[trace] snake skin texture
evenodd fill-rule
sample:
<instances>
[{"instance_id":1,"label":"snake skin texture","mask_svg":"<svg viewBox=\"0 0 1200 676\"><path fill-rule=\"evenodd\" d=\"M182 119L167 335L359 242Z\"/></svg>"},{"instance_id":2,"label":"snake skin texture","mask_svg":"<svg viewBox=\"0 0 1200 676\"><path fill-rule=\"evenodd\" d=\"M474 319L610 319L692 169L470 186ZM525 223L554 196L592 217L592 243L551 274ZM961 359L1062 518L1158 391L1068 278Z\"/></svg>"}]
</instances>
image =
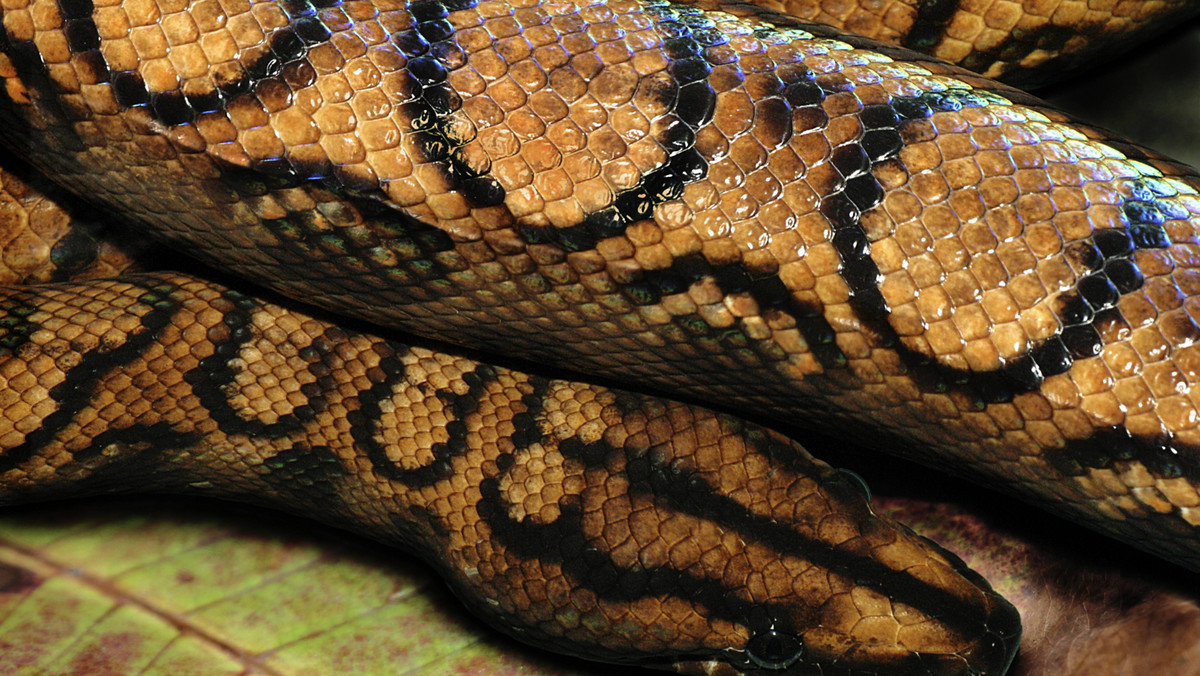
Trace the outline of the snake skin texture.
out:
<instances>
[{"instance_id":1,"label":"snake skin texture","mask_svg":"<svg viewBox=\"0 0 1200 676\"><path fill-rule=\"evenodd\" d=\"M832 25L853 33L927 53L992 78L1028 87L1061 78L1063 72L1083 65L1112 58L1113 50L1142 40L1200 12L1200 4L1184 0L946 0L761 0L754 4L783 11L806 20Z\"/></svg>"},{"instance_id":2,"label":"snake skin texture","mask_svg":"<svg viewBox=\"0 0 1200 676\"><path fill-rule=\"evenodd\" d=\"M48 182L32 176L37 185L29 183L30 176L16 174L7 165L6 158L0 156L0 284L21 284L111 277L136 268L136 259L145 254L144 238L136 238L106 219L90 220L75 216L62 205L70 197Z\"/></svg>"},{"instance_id":3,"label":"snake skin texture","mask_svg":"<svg viewBox=\"0 0 1200 676\"><path fill-rule=\"evenodd\" d=\"M824 669L826 673L1001 673L1016 649L1017 612L952 555L869 510L860 487L777 434L692 406L522 373L350 331L190 277L149 276L75 286L28 287L3 296L0 371L6 378L0 442L4 501L27 501L71 491L192 490L252 499L312 515L422 553L479 615L524 640L595 658L722 674L710 659L726 666Z\"/></svg>"},{"instance_id":4,"label":"snake skin texture","mask_svg":"<svg viewBox=\"0 0 1200 676\"><path fill-rule=\"evenodd\" d=\"M938 61L749 4L653 0L334 2L9 0L0 7L0 134L11 149L70 189L115 209L207 263L339 314L482 350L860 438L995 486L1195 570L1200 570L1200 431L1191 381L1200 378L1196 176L1181 166L1071 120L1028 95ZM18 292L6 302L10 379L27 382L0 459L8 488L46 486L101 457L129 425L151 424L169 448L187 449L244 425L291 442L310 410L278 382L251 387L254 362L233 350L284 317L281 310L215 307L206 334L155 346L185 291L208 302L227 293L183 277L78 288L79 302L50 291ZM460 536L476 516L505 522L515 563L538 585L570 596L594 553L556 529L585 519L577 483L528 478L553 464L543 451L600 482L713 471L730 461L693 469L611 441L591 455L585 416L552 430L548 393L576 390L489 367L487 378L431 380L448 439L428 439L407 463L361 430L390 413L380 402L402 382L405 348L336 328L338 349L309 349L308 363L332 354L359 365L352 394L333 382L303 396L352 398L367 409L331 408L343 450L312 442L280 471L345 472L354 486L457 481L461 497L410 509L395 538L461 554L470 547L425 543L427 531ZM626 637L577 637L581 616L535 616L539 591L526 593L522 616L473 599L461 567L438 563L469 602L511 631L567 650L622 661L641 656L686 670L820 667L822 673L1002 673L1014 646L1011 617L985 586L921 541L902 540L942 566L934 576L896 575L885 559L837 570L911 612L942 644L882 640L896 634L895 614L853 607L885 625L870 640L804 633L833 620L815 620L812 598L789 609L755 603L793 586L786 567L751 568L746 556L705 562L737 579L668 598L661 584L682 580L678 561L653 558L664 535L591 524L611 556L605 590L637 588L638 599L617 597L614 613L660 616L675 598L701 599L703 632L683 621L607 625ZM650 509L711 519L764 545L763 561L799 556L770 515L795 510L790 458L762 476L782 480L782 502L749 516L727 501L755 482L746 476L700 500L695 481L662 487ZM451 442L462 436L459 414L482 407L482 391L502 381L538 432L513 424L507 449L472 454ZM133 422L155 407L107 383L88 401L74 395L116 364L139 363L160 348L152 372L180 402L180 420ZM90 312L125 317L80 346L57 344L66 362L19 352ZM338 488L327 510L367 530L383 520ZM264 452L240 492L290 490L264 477L284 447ZM207 365L189 371L170 350L210 345ZM570 543L560 561L520 548L537 539ZM677 404L655 405L678 414L680 433L709 414ZM752 434L734 454L752 464L770 456ZM672 417L642 412L618 420L612 397L614 429ZM501 474L539 488L503 496ZM132 469L119 462L98 476L130 482ZM476 471L444 475L446 458L461 458ZM288 369L328 379L333 370L304 363ZM635 501L627 486L614 502L627 512ZM690 637L673 643L653 635L657 628ZM27 385L44 373L58 373L56 385ZM188 406L206 409L206 420L181 418ZM76 448L58 434L86 428ZM265 339L287 359L283 335ZM494 583L498 571L476 566L475 574ZM618 551L631 573L613 574Z\"/></svg>"}]
</instances>

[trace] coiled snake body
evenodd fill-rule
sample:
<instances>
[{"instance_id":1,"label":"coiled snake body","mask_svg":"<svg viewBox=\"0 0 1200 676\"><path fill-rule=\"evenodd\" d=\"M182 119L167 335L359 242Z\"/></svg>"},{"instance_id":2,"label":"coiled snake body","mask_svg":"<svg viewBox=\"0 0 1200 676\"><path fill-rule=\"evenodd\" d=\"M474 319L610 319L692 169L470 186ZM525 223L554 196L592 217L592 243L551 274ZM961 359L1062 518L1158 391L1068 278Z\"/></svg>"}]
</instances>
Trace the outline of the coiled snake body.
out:
<instances>
[{"instance_id":1,"label":"coiled snake body","mask_svg":"<svg viewBox=\"0 0 1200 676\"><path fill-rule=\"evenodd\" d=\"M377 325L764 415L893 442L908 455L1011 491L1192 569L1200 568L1197 402L1198 178L1182 167L1067 118L1027 95L948 65L755 6L704 2L285 1L259 3L14 0L0 8L0 124L5 144L69 188L112 207L198 258L291 297ZM0 497L9 502L77 491L198 488L288 506L417 550L434 563L468 604L504 630L570 653L698 671L815 670L821 673L1002 673L1017 647L1015 611L950 554L872 514L852 483L773 432L690 405L513 371L348 328L190 276L161 274L65 286L14 288L0 305ZM945 2L910 11L926 47L958 31Z\"/></svg>"}]
</instances>

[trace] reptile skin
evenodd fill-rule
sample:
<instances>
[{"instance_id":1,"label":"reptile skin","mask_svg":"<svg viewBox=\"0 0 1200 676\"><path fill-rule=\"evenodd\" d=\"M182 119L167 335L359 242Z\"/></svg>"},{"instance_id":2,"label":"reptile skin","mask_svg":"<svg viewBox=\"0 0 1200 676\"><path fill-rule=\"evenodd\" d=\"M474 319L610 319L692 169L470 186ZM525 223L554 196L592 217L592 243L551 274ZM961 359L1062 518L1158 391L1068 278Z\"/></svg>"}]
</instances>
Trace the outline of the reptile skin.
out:
<instances>
[{"instance_id":1,"label":"reptile skin","mask_svg":"<svg viewBox=\"0 0 1200 676\"><path fill-rule=\"evenodd\" d=\"M0 128L7 144L64 185L151 227L162 239L216 265L295 298L382 326L677 394L790 423L838 430L996 486L1191 568L1200 569L1196 178L1189 170L1073 121L1025 94L927 58L764 9L733 3L475 1L194 3L9 0L0 9ZM619 627L653 645L618 644L610 633L580 639L581 617L536 618L538 592L515 603L532 616L497 611L468 592L461 568L446 571L463 594L495 622L536 641L608 659L730 660L713 669L819 666L821 673L1000 673L1011 656L1013 630L1006 606L921 541L903 541L950 571L927 578L909 572L909 560L849 576L893 597L909 618L914 579L962 602L915 607L938 622L930 648L880 638L896 635L894 623L857 643L805 633L837 622L813 619L814 601L777 609L759 602L795 578L744 556L703 562L742 600L729 607L698 591L670 589L697 605L703 631L667 613L651 570L679 582L679 563L655 558L654 533L624 535L602 505L598 541L635 571L602 583L573 567L596 556L559 528L584 519L578 499L557 504L579 486L542 490L536 519L521 493L503 497L499 472L533 472L518 466L549 438L576 469L627 484L635 475L689 471L663 458L631 471L637 453L606 438L597 458L581 418L552 435L548 417L533 432L515 426L491 462L449 442L462 431L443 415L447 440L428 439L408 462L364 430L390 412L380 402L397 390L408 370L360 364L351 396L334 383L300 394L322 400L335 390L364 408L307 407L280 385L249 386L257 360L237 353L261 334L283 346L282 310L216 307L208 318L218 332L159 344L156 334L173 321L181 296L226 296L220 289L184 277L19 293L7 301L11 381L58 373L59 383L29 389L5 435L5 483L17 493L79 472L158 408L127 394L160 381L183 410L212 414L183 428L182 418L151 423L169 447L223 442L194 435L277 429L278 420L317 418L350 437L345 451L308 442L297 466L421 492L425 482L458 486L474 498L430 502L396 526L398 539L428 545L420 530L461 535L470 519L504 517L525 583L557 594L618 597L616 611L660 619ZM721 522L728 509L697 498L693 481L663 486L654 504ZM769 558L797 557L774 524L745 518L721 528L753 535ZM473 415L492 376L450 388L430 380L440 407L463 401ZM340 348L316 349L355 363L360 345L383 345L382 339L335 330ZM91 311L104 328L80 346L54 333ZM156 363L124 390L101 377L113 364ZM547 393L580 386L533 385L522 408L549 411ZM362 519L365 508L339 492L324 512ZM618 525L632 512L629 488L607 490ZM198 377L171 350L206 345ZM749 477L712 499L726 501L759 490ZM100 478L133 483L121 462ZM764 456L752 434L735 454ZM408 348L360 348L373 360ZM524 549L530 540L557 545L556 554ZM654 643L659 629L692 640ZM675 404L687 421L712 415Z\"/></svg>"},{"instance_id":2,"label":"reptile skin","mask_svg":"<svg viewBox=\"0 0 1200 676\"><path fill-rule=\"evenodd\" d=\"M135 259L146 257L145 239L125 231L108 221L77 218L63 204L71 199L47 181L33 177L41 186L30 184L28 179L13 173L7 165L12 160L0 151L0 284L30 284L70 280L96 279L114 276L135 269Z\"/></svg>"},{"instance_id":3,"label":"reptile skin","mask_svg":"<svg viewBox=\"0 0 1200 676\"><path fill-rule=\"evenodd\" d=\"M8 379L2 428L4 501L29 501L75 492L198 490L291 509L417 552L433 564L475 613L525 641L596 659L711 673L765 667L822 668L833 673L1001 673L1016 649L1019 623L1015 610L951 554L870 511L859 486L777 434L697 407L518 372L346 330L191 277L159 276L10 292L0 302L7 308L39 308L7 315L34 330L10 323L0 340L12 348L0 371ZM33 430L14 444L14 431Z\"/></svg>"},{"instance_id":4,"label":"reptile skin","mask_svg":"<svg viewBox=\"0 0 1200 676\"><path fill-rule=\"evenodd\" d=\"M1028 87L1060 79L1064 71L1112 58L1114 53L1199 13L1200 5L1187 0L930 0L762 0L755 3L808 20L831 25L853 33L924 52L992 78Z\"/></svg>"}]
</instances>

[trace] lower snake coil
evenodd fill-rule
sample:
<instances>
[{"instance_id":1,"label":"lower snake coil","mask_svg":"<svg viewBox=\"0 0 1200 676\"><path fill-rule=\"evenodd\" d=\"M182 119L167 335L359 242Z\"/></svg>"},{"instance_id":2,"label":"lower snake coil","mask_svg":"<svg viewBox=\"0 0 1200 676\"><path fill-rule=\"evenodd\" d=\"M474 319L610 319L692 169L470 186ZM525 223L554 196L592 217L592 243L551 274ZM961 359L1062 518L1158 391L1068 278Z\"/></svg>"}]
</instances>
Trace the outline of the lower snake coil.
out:
<instances>
[{"instance_id":1,"label":"lower snake coil","mask_svg":"<svg viewBox=\"0 0 1200 676\"><path fill-rule=\"evenodd\" d=\"M892 39L995 75L1044 77L1059 64L1083 60L1082 37L1125 37L1189 11L1184 2L1025 2L761 2L762 6L703 0L5 0L0 3L0 142L62 186L212 267L260 287L165 271L65 282L76 262L58 246L54 283L12 287L0 293L0 503L119 491L197 491L286 508L411 550L430 562L471 610L510 635L566 654L699 673L1004 674L1019 645L1017 611L953 555L874 512L855 478L819 462L788 438L735 416L829 430L993 486L1195 571L1200 564L1200 276L1200 177L1187 168L1080 122L1011 87L877 39ZM23 220L16 176L1 171L0 222ZM1045 4L1057 6L1040 39L1026 37ZM839 21L864 38L804 20Z\"/></svg>"}]
</instances>

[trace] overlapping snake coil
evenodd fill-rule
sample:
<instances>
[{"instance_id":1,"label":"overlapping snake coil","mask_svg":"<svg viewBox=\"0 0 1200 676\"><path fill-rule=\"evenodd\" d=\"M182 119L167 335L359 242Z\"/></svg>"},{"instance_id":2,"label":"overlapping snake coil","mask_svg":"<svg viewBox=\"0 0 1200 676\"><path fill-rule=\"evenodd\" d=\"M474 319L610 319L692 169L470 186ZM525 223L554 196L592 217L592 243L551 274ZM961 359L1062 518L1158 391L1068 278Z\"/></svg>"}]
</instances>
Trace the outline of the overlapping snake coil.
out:
<instances>
[{"instance_id":1,"label":"overlapping snake coil","mask_svg":"<svg viewBox=\"0 0 1200 676\"><path fill-rule=\"evenodd\" d=\"M280 295L248 292L176 272L7 289L0 304L0 501L122 490L200 490L292 509L409 548L430 561L474 611L516 637L571 654L701 673L1002 674L1017 648L1020 626L1014 609L952 555L871 511L859 486L775 432L698 406L576 381L585 375L791 424L823 427L996 486L1190 568L1200 570L1200 420L1191 384L1200 377L1199 177L1185 168L1068 118L1027 95L942 62L794 18L776 9L897 40L999 75L1054 55L1086 59L1063 20L1118 38L1190 10L1181 2L1061 3L1046 17L1041 3L873 3L740 3L600 0L343 0L5 0L0 6L0 137L9 149L59 183L189 254ZM3 173L6 223L32 225L38 198L12 173ZM431 338L530 365L534 375L426 346ZM23 279L56 278L82 266L61 245L55 273L16 256Z\"/></svg>"}]
</instances>

